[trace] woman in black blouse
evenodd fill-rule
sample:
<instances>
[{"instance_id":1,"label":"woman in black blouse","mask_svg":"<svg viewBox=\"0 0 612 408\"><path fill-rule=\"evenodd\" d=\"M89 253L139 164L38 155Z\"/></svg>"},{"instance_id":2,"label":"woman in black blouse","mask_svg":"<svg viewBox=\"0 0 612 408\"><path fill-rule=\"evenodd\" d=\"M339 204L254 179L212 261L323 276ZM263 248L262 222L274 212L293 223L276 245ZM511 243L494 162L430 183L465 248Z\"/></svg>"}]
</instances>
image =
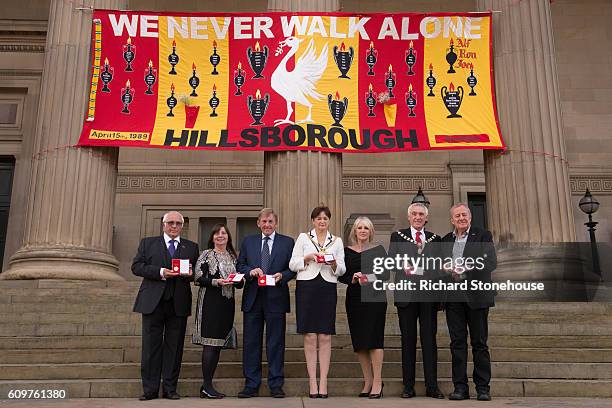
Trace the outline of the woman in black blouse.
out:
<instances>
[{"instance_id":1,"label":"woman in black blouse","mask_svg":"<svg viewBox=\"0 0 612 408\"><path fill-rule=\"evenodd\" d=\"M355 220L349 238L351 246L345 248L345 255L346 273L338 280L348 285L346 293L346 309L353 348L357 355L362 369L364 380L364 387L358 397L382 398L382 371L385 323L387 305L385 291L378 291L374 289L372 283L376 280L388 280L389 276L388 271L378 275L372 274L372 267L374 258L387 256L385 250L381 245L375 246L372 243L375 234L374 227L370 219L366 217L360 217Z\"/></svg>"}]
</instances>

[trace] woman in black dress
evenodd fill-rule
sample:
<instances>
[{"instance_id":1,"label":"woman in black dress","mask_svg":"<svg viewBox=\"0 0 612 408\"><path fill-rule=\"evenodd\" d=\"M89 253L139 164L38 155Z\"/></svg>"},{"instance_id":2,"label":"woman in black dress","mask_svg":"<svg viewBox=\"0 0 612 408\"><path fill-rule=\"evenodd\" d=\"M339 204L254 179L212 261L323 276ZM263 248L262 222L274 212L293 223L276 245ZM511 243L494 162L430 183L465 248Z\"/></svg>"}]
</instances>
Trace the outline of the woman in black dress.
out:
<instances>
[{"instance_id":1,"label":"woman in black dress","mask_svg":"<svg viewBox=\"0 0 612 408\"><path fill-rule=\"evenodd\" d=\"M228 278L229 274L236 274L236 255L229 232L224 224L216 224L213 228L208 241L207 249L203 251L196 264L195 273L195 284L201 286L198 295L195 323L195 331L193 335L192 342L203 346L202 361L203 384L200 390L200 397L217 399L226 396L214 389L212 382L222 348L237 348L236 332L233 327L235 308L235 288L243 288L244 280L233 284Z\"/></svg>"},{"instance_id":2,"label":"woman in black dress","mask_svg":"<svg viewBox=\"0 0 612 408\"><path fill-rule=\"evenodd\" d=\"M385 323L387 305L385 291L374 290L372 283L376 280L389 280L389 271L376 275L372 273L373 259L377 257L386 257L385 249L381 246L372 246L374 235L374 225L368 217L360 217L355 220L349 238L352 245L344 249L345 255L346 273L338 279L348 285L345 304L353 348L357 355L362 369L364 380L364 387L358 397L382 398L382 371Z\"/></svg>"}]
</instances>

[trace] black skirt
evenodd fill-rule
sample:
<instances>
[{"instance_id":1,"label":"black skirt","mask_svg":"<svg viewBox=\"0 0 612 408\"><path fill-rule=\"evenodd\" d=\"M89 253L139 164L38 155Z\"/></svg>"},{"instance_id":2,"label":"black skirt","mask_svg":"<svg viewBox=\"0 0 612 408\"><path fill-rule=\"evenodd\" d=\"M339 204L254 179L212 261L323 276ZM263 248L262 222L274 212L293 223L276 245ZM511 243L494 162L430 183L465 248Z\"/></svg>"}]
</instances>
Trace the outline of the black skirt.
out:
<instances>
[{"instance_id":1,"label":"black skirt","mask_svg":"<svg viewBox=\"0 0 612 408\"><path fill-rule=\"evenodd\" d=\"M362 270L369 264L366 260L386 256L384 247L378 246L360 253L355 251L350 248L346 247L345 252L346 273L341 277L341 281L348 285L345 305L353 348L355 352L360 351L384 348L384 336L387 305L385 291L375 291L371 284L362 286L351 281L355 272L371 273L370 270ZM377 277L385 280L389 277L385 275Z\"/></svg>"},{"instance_id":2,"label":"black skirt","mask_svg":"<svg viewBox=\"0 0 612 408\"><path fill-rule=\"evenodd\" d=\"M225 340L233 326L235 310L235 302L234 298L227 298L222 295L221 287L208 287L205 292L202 310L202 318L201 335L203 339L215 339L221 341Z\"/></svg>"},{"instance_id":3,"label":"black skirt","mask_svg":"<svg viewBox=\"0 0 612 408\"><path fill-rule=\"evenodd\" d=\"M324 280L320 273L313 280L297 280L295 294L296 304L297 333L303 334L307 333L328 334L335 334L336 309L337 297L337 285Z\"/></svg>"}]
</instances>

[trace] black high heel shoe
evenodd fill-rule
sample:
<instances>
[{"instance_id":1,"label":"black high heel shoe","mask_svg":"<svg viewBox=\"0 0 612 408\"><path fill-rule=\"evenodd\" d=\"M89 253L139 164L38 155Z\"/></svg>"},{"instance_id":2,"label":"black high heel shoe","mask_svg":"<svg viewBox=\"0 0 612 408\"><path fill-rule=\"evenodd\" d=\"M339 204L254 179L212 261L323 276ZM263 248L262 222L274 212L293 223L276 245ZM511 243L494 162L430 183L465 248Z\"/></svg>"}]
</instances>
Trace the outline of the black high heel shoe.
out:
<instances>
[{"instance_id":1,"label":"black high heel shoe","mask_svg":"<svg viewBox=\"0 0 612 408\"><path fill-rule=\"evenodd\" d=\"M369 397L370 393L372 388L370 386L370 392L360 392L358 395L358 397L363 398L365 398Z\"/></svg>"},{"instance_id":2,"label":"black high heel shoe","mask_svg":"<svg viewBox=\"0 0 612 408\"><path fill-rule=\"evenodd\" d=\"M381 389L380 393L376 394L369 394L369 399L381 399L383 396L384 383L381 384Z\"/></svg>"}]
</instances>

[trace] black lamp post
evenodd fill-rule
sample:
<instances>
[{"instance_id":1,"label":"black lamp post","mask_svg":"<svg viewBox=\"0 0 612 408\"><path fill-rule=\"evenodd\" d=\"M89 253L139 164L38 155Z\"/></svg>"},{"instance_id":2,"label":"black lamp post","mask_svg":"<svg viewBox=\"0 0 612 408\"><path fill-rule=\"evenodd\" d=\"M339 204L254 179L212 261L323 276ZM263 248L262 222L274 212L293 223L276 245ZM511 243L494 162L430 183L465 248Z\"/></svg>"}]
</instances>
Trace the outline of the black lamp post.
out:
<instances>
[{"instance_id":1,"label":"black lamp post","mask_svg":"<svg viewBox=\"0 0 612 408\"><path fill-rule=\"evenodd\" d=\"M418 203L425 205L428 209L430 202L426 197L423 192L421 187L419 186L418 192L417 193L413 198L411 204Z\"/></svg>"},{"instance_id":2,"label":"black lamp post","mask_svg":"<svg viewBox=\"0 0 612 408\"><path fill-rule=\"evenodd\" d=\"M602 278L600 267L595 235L595 226L599 223L592 221L592 214L598 210L599 206L599 202L591 194L588 188L579 202L579 206L581 210L588 215L589 221L584 224L587 228L589 232L592 252L593 271Z\"/></svg>"}]
</instances>

